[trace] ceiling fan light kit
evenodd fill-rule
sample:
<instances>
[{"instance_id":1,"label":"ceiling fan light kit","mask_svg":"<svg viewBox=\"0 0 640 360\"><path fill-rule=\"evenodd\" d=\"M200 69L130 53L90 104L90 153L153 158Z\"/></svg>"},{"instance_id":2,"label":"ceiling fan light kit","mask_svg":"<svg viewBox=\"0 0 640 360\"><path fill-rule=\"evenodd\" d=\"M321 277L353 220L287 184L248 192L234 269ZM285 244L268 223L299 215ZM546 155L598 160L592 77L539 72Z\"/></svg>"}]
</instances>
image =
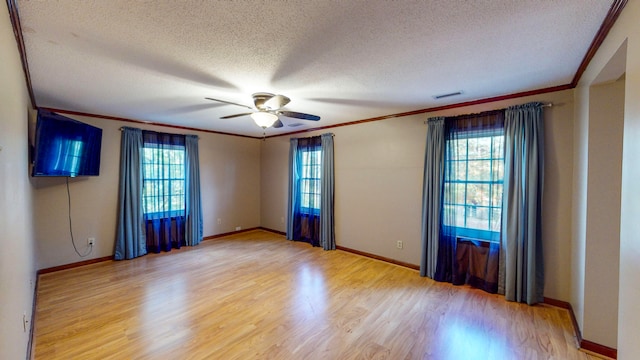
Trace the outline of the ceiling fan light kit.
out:
<instances>
[{"instance_id":1,"label":"ceiling fan light kit","mask_svg":"<svg viewBox=\"0 0 640 360\"><path fill-rule=\"evenodd\" d=\"M260 112L255 112L250 114L251 117L257 125L265 129L272 126L278 119L278 116L272 113L271 113L264 111L258 111Z\"/></svg>"},{"instance_id":2,"label":"ceiling fan light kit","mask_svg":"<svg viewBox=\"0 0 640 360\"><path fill-rule=\"evenodd\" d=\"M220 119L226 119L248 115L250 115L256 124L264 129L271 127L278 128L283 127L283 123L279 119L279 115L291 118L314 121L319 121L321 117L314 115L284 110L281 109L288 104L291 100L287 97L283 95L278 95L262 92L252 94L256 111L249 113L243 113L224 116ZM254 109L249 106L228 101L207 97L205 99L222 103L244 107Z\"/></svg>"}]
</instances>

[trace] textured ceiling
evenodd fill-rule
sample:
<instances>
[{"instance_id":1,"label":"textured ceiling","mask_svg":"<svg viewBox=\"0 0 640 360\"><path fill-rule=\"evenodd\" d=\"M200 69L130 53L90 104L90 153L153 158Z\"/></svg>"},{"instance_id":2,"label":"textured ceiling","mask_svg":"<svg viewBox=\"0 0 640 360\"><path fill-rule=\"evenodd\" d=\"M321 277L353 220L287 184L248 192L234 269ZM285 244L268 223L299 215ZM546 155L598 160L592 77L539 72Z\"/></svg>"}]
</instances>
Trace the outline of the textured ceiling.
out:
<instances>
[{"instance_id":1,"label":"textured ceiling","mask_svg":"<svg viewBox=\"0 0 640 360\"><path fill-rule=\"evenodd\" d=\"M151 1L93 0L17 1L36 106L262 137L263 131L247 116L225 119L220 116L246 112L242 107L207 101L206 96L252 106L251 94L257 92L284 94L292 99L285 109L321 116L319 123L282 117L284 128L266 130L267 135L282 133L562 85L570 83L611 6L612 0L577 0L325 1ZM433 95L462 91L463 95L437 100ZM303 123L299 128L288 125Z\"/></svg>"}]
</instances>

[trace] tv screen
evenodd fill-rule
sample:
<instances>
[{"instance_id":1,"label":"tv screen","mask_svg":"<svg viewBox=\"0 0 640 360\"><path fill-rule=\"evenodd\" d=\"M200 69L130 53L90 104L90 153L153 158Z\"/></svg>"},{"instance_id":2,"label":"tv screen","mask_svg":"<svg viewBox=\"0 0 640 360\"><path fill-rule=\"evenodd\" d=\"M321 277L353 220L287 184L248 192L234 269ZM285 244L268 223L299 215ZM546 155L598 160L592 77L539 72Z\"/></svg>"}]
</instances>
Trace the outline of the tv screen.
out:
<instances>
[{"instance_id":1,"label":"tv screen","mask_svg":"<svg viewBox=\"0 0 640 360\"><path fill-rule=\"evenodd\" d=\"M56 176L60 177L99 176L102 129L68 118L46 110L39 109L38 112L34 144L35 150L34 164L32 174L34 176Z\"/></svg>"}]
</instances>

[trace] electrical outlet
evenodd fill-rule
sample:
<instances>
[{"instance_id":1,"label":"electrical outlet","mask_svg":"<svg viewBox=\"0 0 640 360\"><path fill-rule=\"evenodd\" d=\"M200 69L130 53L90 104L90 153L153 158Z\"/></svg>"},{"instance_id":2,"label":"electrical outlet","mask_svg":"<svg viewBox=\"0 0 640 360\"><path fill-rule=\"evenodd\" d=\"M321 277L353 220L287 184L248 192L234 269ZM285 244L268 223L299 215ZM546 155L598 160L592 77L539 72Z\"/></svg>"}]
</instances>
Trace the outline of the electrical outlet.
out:
<instances>
[{"instance_id":1,"label":"electrical outlet","mask_svg":"<svg viewBox=\"0 0 640 360\"><path fill-rule=\"evenodd\" d=\"M396 245L398 249L402 249L403 247L403 241L397 241L397 245Z\"/></svg>"},{"instance_id":2,"label":"electrical outlet","mask_svg":"<svg viewBox=\"0 0 640 360\"><path fill-rule=\"evenodd\" d=\"M243 230L242 229L242 227L240 226L238 226L234 229L237 231Z\"/></svg>"},{"instance_id":3,"label":"electrical outlet","mask_svg":"<svg viewBox=\"0 0 640 360\"><path fill-rule=\"evenodd\" d=\"M87 240L87 245L90 246L94 246L95 242L95 238L91 237L90 236Z\"/></svg>"},{"instance_id":4,"label":"electrical outlet","mask_svg":"<svg viewBox=\"0 0 640 360\"><path fill-rule=\"evenodd\" d=\"M218 218L217 220L217 224L220 225L221 223L221 218Z\"/></svg>"},{"instance_id":5,"label":"electrical outlet","mask_svg":"<svg viewBox=\"0 0 640 360\"><path fill-rule=\"evenodd\" d=\"M284 217L281 217L280 220L281 223L284 223Z\"/></svg>"}]
</instances>

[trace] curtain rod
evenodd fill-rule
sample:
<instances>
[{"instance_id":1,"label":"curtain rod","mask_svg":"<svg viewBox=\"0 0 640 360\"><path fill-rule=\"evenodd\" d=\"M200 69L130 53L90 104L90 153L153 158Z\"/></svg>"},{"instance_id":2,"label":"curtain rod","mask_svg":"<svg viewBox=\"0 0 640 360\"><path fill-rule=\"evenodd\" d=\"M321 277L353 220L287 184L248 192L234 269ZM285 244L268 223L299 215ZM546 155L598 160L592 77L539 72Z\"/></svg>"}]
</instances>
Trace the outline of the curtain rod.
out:
<instances>
[{"instance_id":1,"label":"curtain rod","mask_svg":"<svg viewBox=\"0 0 640 360\"><path fill-rule=\"evenodd\" d=\"M172 133L168 133L166 134L179 135L188 135L186 134L178 134ZM117 130L122 131L123 131L125 127L121 127ZM200 139L200 136L197 136L198 139ZM146 131L148 130L143 130ZM151 129L150 131L152 131Z\"/></svg>"},{"instance_id":2,"label":"curtain rod","mask_svg":"<svg viewBox=\"0 0 640 360\"><path fill-rule=\"evenodd\" d=\"M540 106L543 107L552 107L555 105L552 103L544 103ZM508 109L506 108L500 108L502 109L489 110L485 112L497 111L504 110ZM426 121L425 119L423 123L426 124L428 123L428 118ZM458 116L464 116L464 114L462 115L456 115L453 117ZM474 114L470 114L468 115L472 115Z\"/></svg>"},{"instance_id":3,"label":"curtain rod","mask_svg":"<svg viewBox=\"0 0 640 360\"><path fill-rule=\"evenodd\" d=\"M295 139L293 138L299 139L310 138L308 137L292 137L289 139ZM333 137L335 137L335 134L333 133L328 133ZM320 135L315 135L318 136L324 135L322 134ZM314 137L315 136L310 136L310 137Z\"/></svg>"}]
</instances>

